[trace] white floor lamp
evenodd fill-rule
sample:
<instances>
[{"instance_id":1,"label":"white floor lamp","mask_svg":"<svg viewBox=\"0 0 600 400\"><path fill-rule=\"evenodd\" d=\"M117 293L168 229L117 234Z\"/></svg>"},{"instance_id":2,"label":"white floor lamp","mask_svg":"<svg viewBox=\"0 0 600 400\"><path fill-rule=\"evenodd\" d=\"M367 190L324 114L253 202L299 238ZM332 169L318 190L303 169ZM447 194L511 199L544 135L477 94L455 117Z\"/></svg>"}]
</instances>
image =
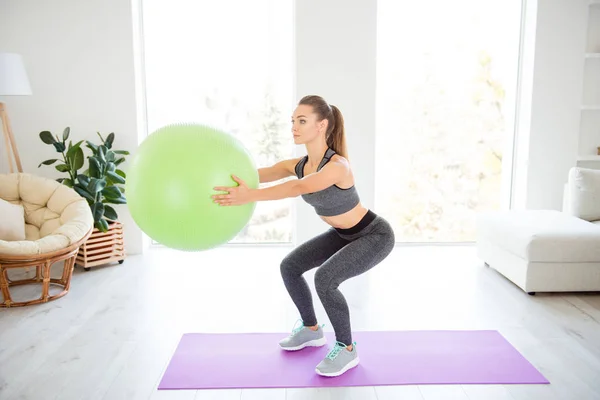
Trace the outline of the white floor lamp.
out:
<instances>
[{"instance_id":1,"label":"white floor lamp","mask_svg":"<svg viewBox=\"0 0 600 400\"><path fill-rule=\"evenodd\" d=\"M31 88L22 58L19 54L9 53L0 53L0 96L31 95ZM0 102L0 120L1 120L10 172L14 173L13 162L13 156L18 172L23 172L20 158L17 147L11 128L7 112L5 103Z\"/></svg>"}]
</instances>

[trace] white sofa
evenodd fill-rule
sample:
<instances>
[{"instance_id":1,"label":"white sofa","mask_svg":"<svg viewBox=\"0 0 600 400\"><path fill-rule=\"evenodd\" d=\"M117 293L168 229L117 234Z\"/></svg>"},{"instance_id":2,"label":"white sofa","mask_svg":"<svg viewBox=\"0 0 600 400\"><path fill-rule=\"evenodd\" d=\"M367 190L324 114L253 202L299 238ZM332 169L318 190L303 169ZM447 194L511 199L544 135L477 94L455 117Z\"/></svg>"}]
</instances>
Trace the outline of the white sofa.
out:
<instances>
[{"instance_id":1,"label":"white sofa","mask_svg":"<svg viewBox=\"0 0 600 400\"><path fill-rule=\"evenodd\" d=\"M483 261L529 294L540 292L567 292L600 291L600 171L575 167L569 171L566 195L562 211L546 210L499 211L479 214L478 221L477 254Z\"/></svg>"}]
</instances>

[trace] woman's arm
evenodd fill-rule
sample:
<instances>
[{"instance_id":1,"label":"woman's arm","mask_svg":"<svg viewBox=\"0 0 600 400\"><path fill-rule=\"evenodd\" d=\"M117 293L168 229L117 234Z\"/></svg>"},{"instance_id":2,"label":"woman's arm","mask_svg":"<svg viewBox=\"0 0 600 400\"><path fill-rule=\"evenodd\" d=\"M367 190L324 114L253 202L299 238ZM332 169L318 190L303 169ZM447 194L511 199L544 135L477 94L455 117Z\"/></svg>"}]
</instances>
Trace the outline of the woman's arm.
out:
<instances>
[{"instance_id":1,"label":"woman's arm","mask_svg":"<svg viewBox=\"0 0 600 400\"><path fill-rule=\"evenodd\" d=\"M239 205L251 202L274 200L278 200L320 191L339 182L346 176L349 171L348 165L345 161L339 160L335 161L331 160L318 172L309 175L301 179L289 181L266 188L251 189L240 179L234 176L233 179L240 185L236 187L215 187L214 189L218 191L224 191L228 194L218 194L212 196L215 202L221 205Z\"/></svg>"},{"instance_id":2,"label":"woman's arm","mask_svg":"<svg viewBox=\"0 0 600 400\"><path fill-rule=\"evenodd\" d=\"M285 160L277 163L270 167L260 168L258 170L260 183L266 183L286 178L295 175L295 165L299 162L300 158L296 158L294 159Z\"/></svg>"},{"instance_id":3,"label":"woman's arm","mask_svg":"<svg viewBox=\"0 0 600 400\"><path fill-rule=\"evenodd\" d=\"M292 197L296 197L304 194L317 192L322 190L339 182L348 172L348 168L346 164L342 162L333 160L328 163L319 171L309 175L301 179L285 182L281 184L266 188L250 189L250 201L258 201L277 200Z\"/></svg>"}]
</instances>

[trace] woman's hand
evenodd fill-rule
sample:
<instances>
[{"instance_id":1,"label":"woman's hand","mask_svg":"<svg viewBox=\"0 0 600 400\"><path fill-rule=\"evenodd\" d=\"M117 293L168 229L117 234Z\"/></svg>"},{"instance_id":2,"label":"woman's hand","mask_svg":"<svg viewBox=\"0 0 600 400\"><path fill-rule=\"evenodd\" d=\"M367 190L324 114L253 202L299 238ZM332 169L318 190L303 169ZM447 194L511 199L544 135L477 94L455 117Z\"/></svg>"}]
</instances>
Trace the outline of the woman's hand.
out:
<instances>
[{"instance_id":1,"label":"woman's hand","mask_svg":"<svg viewBox=\"0 0 600 400\"><path fill-rule=\"evenodd\" d=\"M238 183L239 186L233 187L218 186L213 189L217 191L228 192L225 194L217 194L212 196L214 202L222 206L242 205L247 203L252 202L251 195L251 191L243 180L232 174L232 179Z\"/></svg>"}]
</instances>

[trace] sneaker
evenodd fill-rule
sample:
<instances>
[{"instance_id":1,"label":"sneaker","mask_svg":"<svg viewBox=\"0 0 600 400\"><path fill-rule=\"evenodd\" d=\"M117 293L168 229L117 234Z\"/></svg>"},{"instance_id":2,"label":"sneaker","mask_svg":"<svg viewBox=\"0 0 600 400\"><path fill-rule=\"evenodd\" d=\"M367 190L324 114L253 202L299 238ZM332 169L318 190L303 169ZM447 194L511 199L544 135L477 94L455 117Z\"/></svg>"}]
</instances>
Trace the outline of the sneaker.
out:
<instances>
[{"instance_id":1,"label":"sneaker","mask_svg":"<svg viewBox=\"0 0 600 400\"><path fill-rule=\"evenodd\" d=\"M306 347L319 347L326 344L326 339L322 327L325 325L318 326L316 331L315 331L303 325L293 329L290 335L279 342L279 346L283 349L289 351L294 351L302 349Z\"/></svg>"},{"instance_id":2,"label":"sneaker","mask_svg":"<svg viewBox=\"0 0 600 400\"><path fill-rule=\"evenodd\" d=\"M359 359L356 348L356 343L353 343L352 351L347 350L346 345L340 342L336 342L334 346L324 359L316 366L316 373L322 376L331 377L335 377L341 375L350 369L357 366L359 363Z\"/></svg>"}]
</instances>

